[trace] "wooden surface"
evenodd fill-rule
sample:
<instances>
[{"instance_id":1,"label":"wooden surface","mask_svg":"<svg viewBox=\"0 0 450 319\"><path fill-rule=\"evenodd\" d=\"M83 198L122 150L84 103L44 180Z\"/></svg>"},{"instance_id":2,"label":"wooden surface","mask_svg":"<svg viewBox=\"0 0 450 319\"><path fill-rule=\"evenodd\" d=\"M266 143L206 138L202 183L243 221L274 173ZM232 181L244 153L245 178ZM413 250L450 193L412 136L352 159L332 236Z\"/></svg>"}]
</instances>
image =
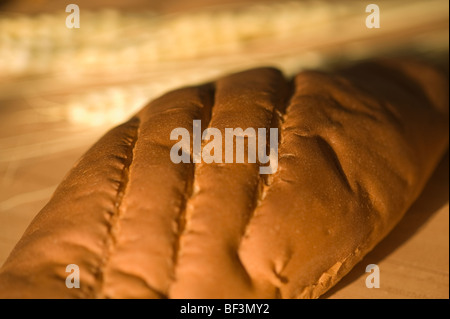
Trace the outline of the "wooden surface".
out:
<instances>
[{"instance_id":1,"label":"wooden surface","mask_svg":"<svg viewBox=\"0 0 450 319\"><path fill-rule=\"evenodd\" d=\"M0 265L4 262L30 221L48 201L53 191L74 163L95 141L118 121L124 120L126 116L116 118L112 121L72 121L71 114L72 101L95 104L112 103L109 99L97 99L111 86L117 87L122 84L115 76L114 81L105 81L105 77L89 77L81 73L78 78L23 74L15 77L0 77ZM397 227L339 283L323 297L328 298L449 298L449 175L447 154L433 175L421 196L411 208ZM222 55L215 60L181 61L155 65L152 72L146 72L136 77L122 75L122 81L141 83L143 77L151 86L140 86L139 92L143 97L136 105L176 86L193 83L231 71L269 62L261 58L261 47L256 46L251 53L248 46L242 57ZM347 47L338 41L333 44L342 49L338 54L340 60L350 52L377 52L383 46L413 39L409 37L400 37L400 32L393 36L384 29L386 36L370 38L366 43L360 38L355 43L364 43L365 50L355 51L350 38L345 39ZM285 69L292 72L294 67L317 66L317 56L310 52L303 55L300 49L291 50L293 42L289 41L285 52L290 51L291 55ZM380 269L380 288L368 289L365 284L366 275L365 269L368 264L377 264ZM442 38L435 35L442 34L448 39L448 14L445 31L437 24L430 24L431 35L426 37L446 48L448 57L448 42L442 43ZM35 5L26 6L27 1L9 1L8 11L27 12L39 12ZM126 108L131 90L113 91L111 95L123 98L122 103ZM310 50L326 47L326 41L306 48ZM40 1L49 9L55 1ZM218 65L218 58L222 64L220 68L214 69L209 65ZM110 109L106 107L99 112L105 115ZM92 117L93 113L83 113L85 117ZM176 1L169 1L168 5L176 5ZM136 6L143 1L132 1ZM154 85L166 83L157 89ZM297 65L300 55L303 62ZM330 39L331 44L337 39Z\"/></svg>"}]
</instances>

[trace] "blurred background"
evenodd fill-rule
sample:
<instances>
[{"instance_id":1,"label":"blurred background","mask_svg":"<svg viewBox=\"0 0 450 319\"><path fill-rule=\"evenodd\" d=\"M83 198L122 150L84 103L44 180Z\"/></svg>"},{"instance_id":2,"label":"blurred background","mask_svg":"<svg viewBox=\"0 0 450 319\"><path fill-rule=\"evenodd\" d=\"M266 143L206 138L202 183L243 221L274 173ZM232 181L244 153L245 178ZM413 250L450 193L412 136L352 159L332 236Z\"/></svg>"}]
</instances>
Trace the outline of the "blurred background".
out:
<instances>
[{"instance_id":1,"label":"blurred background","mask_svg":"<svg viewBox=\"0 0 450 319\"><path fill-rule=\"evenodd\" d=\"M224 74L258 66L276 66L288 77L304 69L327 69L376 57L409 55L424 59L448 73L449 4L447 0L310 1L202 0L149 0L111 1L11 0L0 2L0 264L2 264L29 223L49 199L53 191L76 160L107 130L125 120L152 99L174 88L205 82ZM441 164L421 197L394 232L347 277L325 297L336 298L448 298L449 267L448 192L448 154ZM364 268L369 262L380 265L382 289L366 289ZM380 28L366 28L366 5L376 3L380 9ZM66 6L72 3L80 8L80 28L68 28Z\"/></svg>"}]
</instances>

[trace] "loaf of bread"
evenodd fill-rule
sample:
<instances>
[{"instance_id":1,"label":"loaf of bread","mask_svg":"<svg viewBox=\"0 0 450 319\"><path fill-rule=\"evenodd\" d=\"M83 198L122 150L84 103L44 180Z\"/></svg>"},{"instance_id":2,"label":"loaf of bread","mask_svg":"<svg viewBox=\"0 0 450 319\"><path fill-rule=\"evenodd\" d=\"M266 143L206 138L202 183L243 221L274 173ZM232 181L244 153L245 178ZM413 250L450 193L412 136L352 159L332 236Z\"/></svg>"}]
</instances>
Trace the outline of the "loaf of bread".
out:
<instances>
[{"instance_id":1,"label":"loaf of bread","mask_svg":"<svg viewBox=\"0 0 450 319\"><path fill-rule=\"evenodd\" d=\"M317 298L337 282L394 227L418 196L448 146L448 78L432 68L418 62L403 60L384 60L364 63L332 72L303 71L292 80L286 80L278 70L271 68L254 69L227 76L212 83L179 89L154 100L128 121L105 134L74 166L58 187L50 201L35 218L0 270L0 298ZM185 128L192 134L194 120L201 120L202 130L208 127L224 132L226 128L277 128L279 137L278 166L273 174L260 174L261 162L227 163L173 163L169 154L176 141L170 138L173 128ZM72 264L79 266L80 288L66 287L66 266Z\"/></svg>"}]
</instances>

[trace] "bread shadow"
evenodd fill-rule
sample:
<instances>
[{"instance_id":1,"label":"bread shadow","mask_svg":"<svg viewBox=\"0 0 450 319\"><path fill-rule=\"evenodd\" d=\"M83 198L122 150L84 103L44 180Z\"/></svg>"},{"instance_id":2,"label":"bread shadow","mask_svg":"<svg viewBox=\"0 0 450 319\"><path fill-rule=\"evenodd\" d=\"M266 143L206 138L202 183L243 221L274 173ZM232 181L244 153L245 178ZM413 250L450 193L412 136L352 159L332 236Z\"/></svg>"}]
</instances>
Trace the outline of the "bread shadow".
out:
<instances>
[{"instance_id":1,"label":"bread shadow","mask_svg":"<svg viewBox=\"0 0 450 319\"><path fill-rule=\"evenodd\" d=\"M363 274L365 274L365 268L367 264L376 263L386 258L411 237L426 223L428 219L449 201L449 152L448 150L441 161L419 197L407 212L403 218L390 234L384 239L368 254L345 276L333 287L320 298L327 298L357 280Z\"/></svg>"}]
</instances>

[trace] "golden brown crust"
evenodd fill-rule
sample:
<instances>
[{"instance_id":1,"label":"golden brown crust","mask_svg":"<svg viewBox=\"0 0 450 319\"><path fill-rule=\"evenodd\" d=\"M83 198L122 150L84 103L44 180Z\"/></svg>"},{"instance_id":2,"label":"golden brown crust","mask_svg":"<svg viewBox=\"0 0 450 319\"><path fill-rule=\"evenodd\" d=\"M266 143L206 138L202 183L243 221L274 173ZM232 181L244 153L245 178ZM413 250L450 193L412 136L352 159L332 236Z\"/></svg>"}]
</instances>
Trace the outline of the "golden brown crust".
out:
<instances>
[{"instance_id":1,"label":"golden brown crust","mask_svg":"<svg viewBox=\"0 0 450 319\"><path fill-rule=\"evenodd\" d=\"M84 155L60 185L51 200L33 221L0 271L0 297L113 298L317 298L341 278L394 227L419 194L448 145L448 80L428 67L411 61L383 61L360 65L330 74L311 71L302 72L291 82L286 81L278 70L269 68L255 69L228 76L210 84L173 91L152 102L128 122L110 131ZM259 163L225 164L187 163L173 164L168 154L174 142L169 139L171 130L177 127L187 128L191 132L193 119L201 119L203 128L263 128L278 127L280 138L278 172L269 176L259 175ZM67 289L65 267L69 264L80 265L81 289Z\"/></svg>"}]
</instances>

